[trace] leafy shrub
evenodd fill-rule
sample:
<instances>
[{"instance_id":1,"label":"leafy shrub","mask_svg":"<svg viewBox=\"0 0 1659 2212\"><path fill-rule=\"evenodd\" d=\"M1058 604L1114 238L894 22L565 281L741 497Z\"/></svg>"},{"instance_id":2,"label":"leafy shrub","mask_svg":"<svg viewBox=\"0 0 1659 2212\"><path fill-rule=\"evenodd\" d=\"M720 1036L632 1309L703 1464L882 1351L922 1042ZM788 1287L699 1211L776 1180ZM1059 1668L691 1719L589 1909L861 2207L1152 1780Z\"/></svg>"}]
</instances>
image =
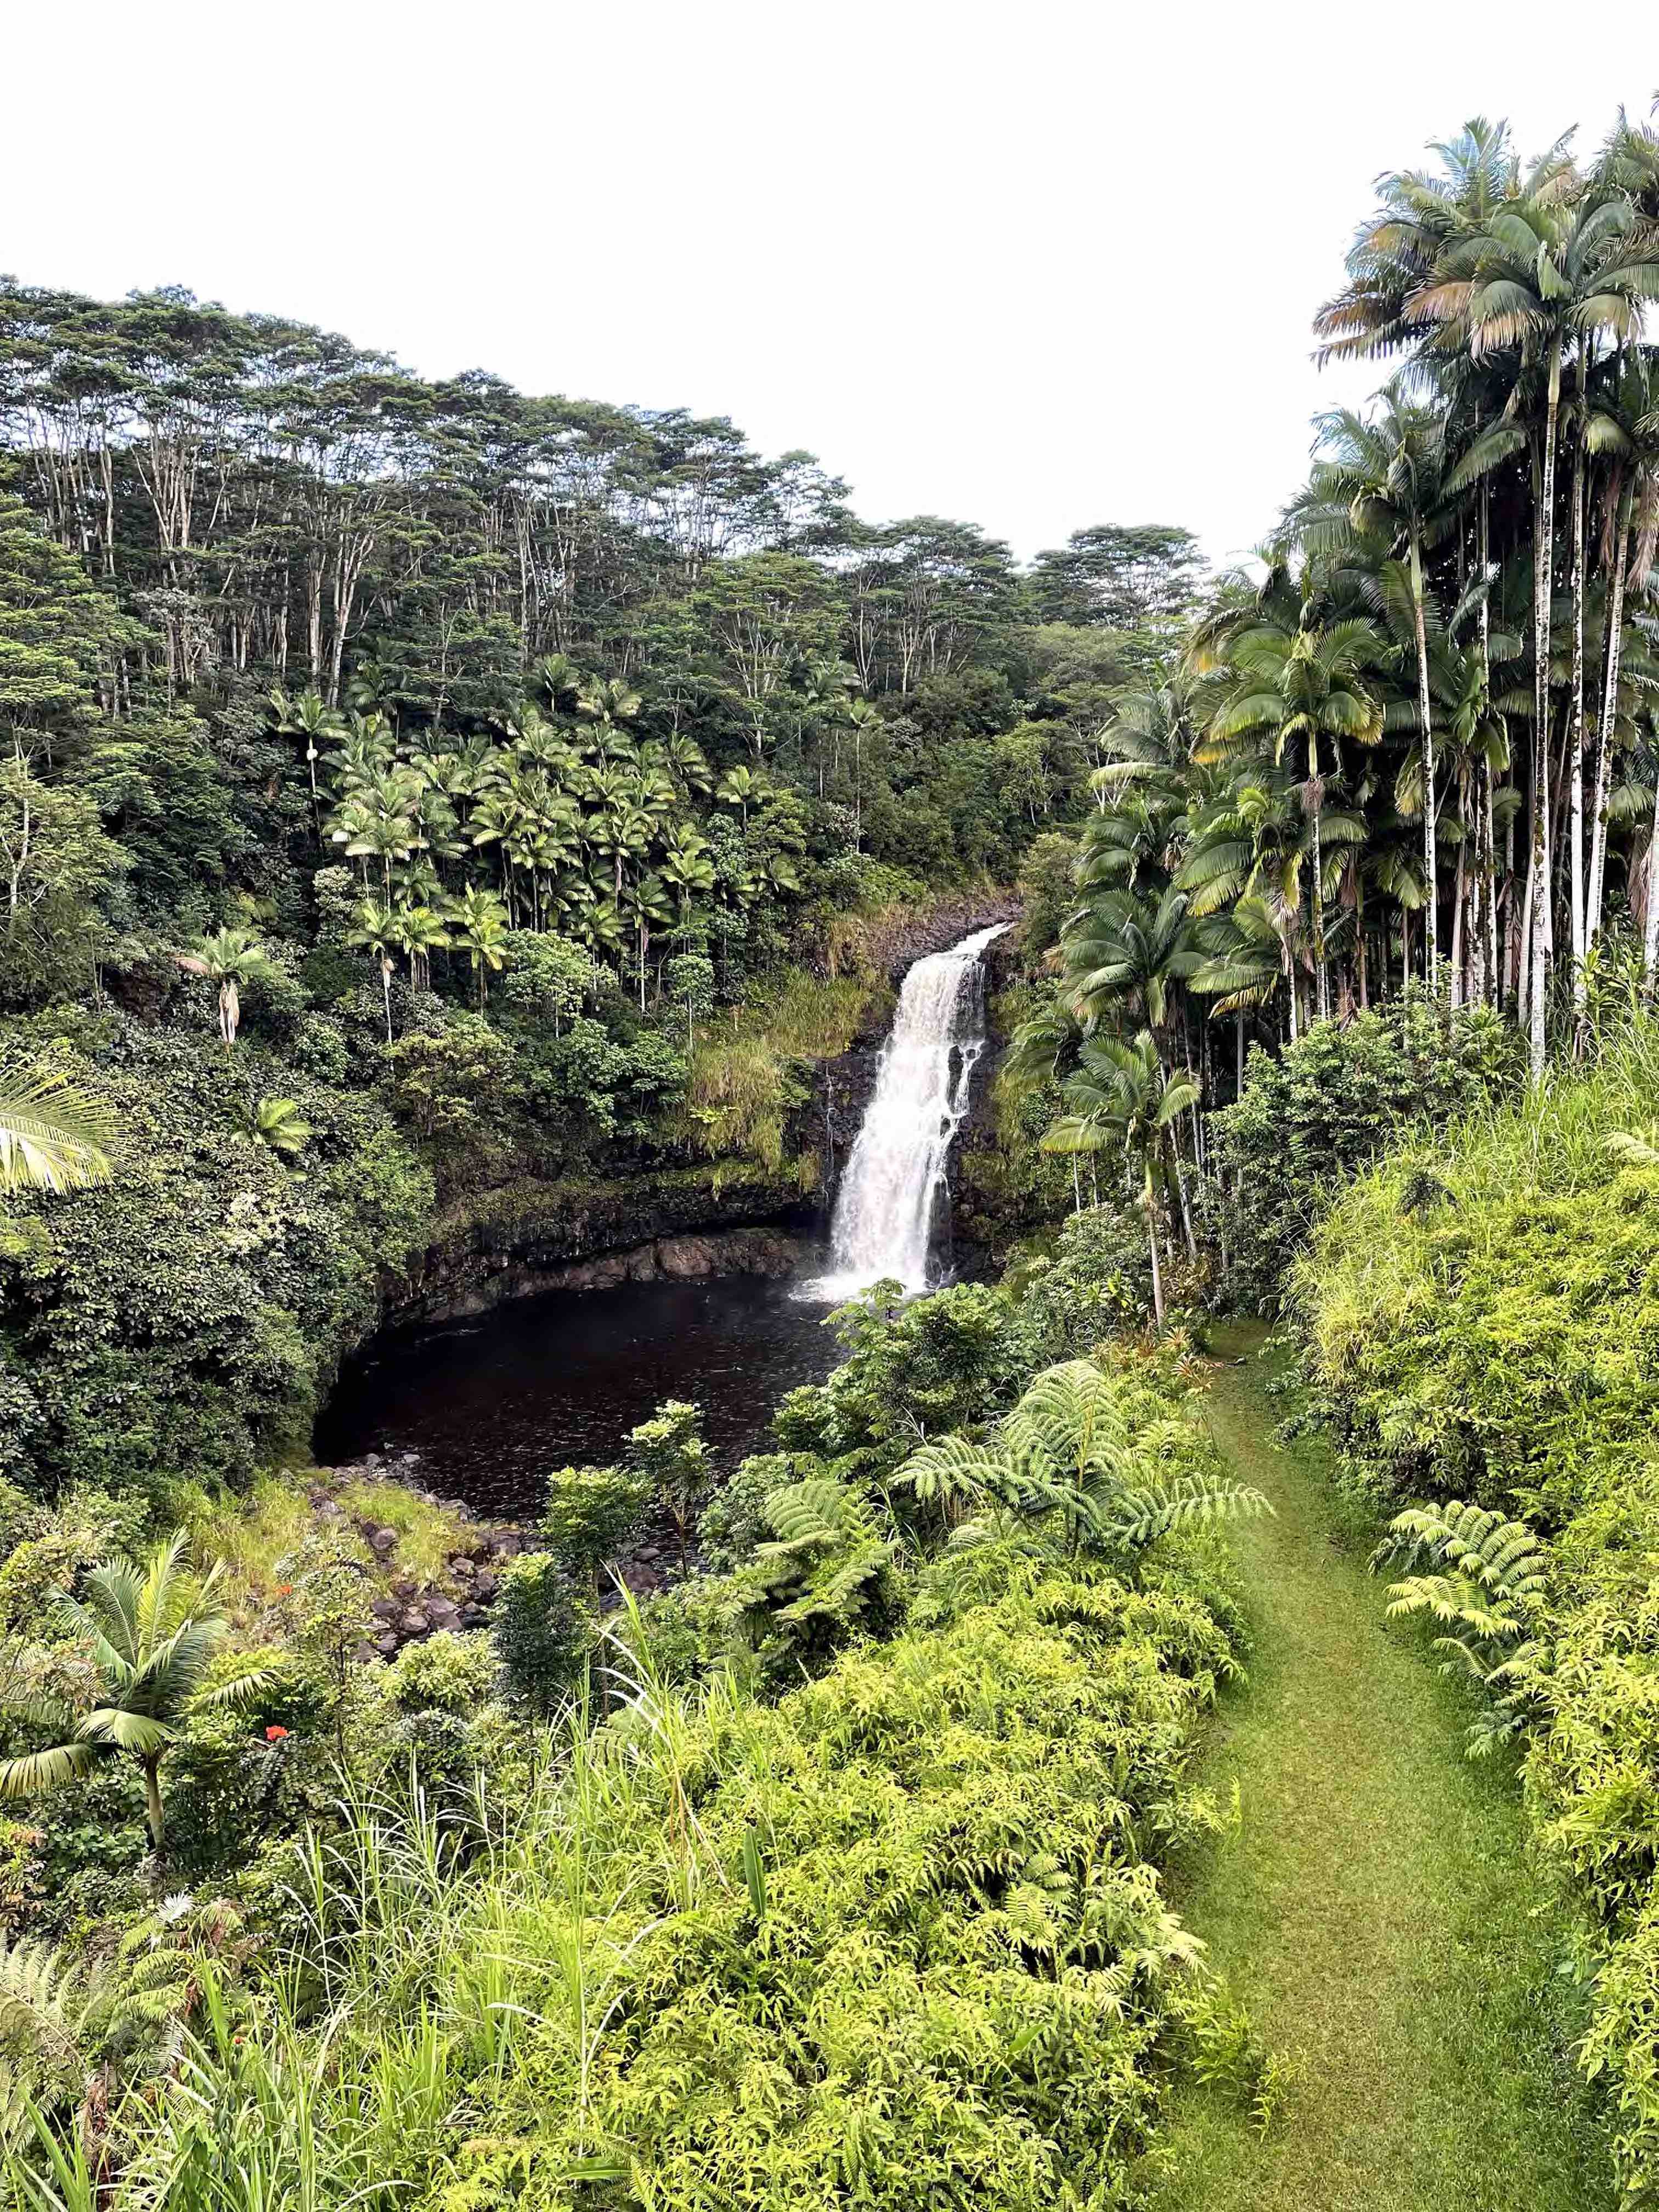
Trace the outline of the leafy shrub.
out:
<instances>
[{"instance_id":1,"label":"leafy shrub","mask_svg":"<svg viewBox=\"0 0 1659 2212\"><path fill-rule=\"evenodd\" d=\"M920 2201L1042 2212L1060 2203L1126 2203L1180 2066L1218 2046L1195 1944L1165 1904L1150 1855L1170 1826L1208 1817L1183 1780L1193 1725L1231 1661L1226 1639L1192 1595L1134 1589L1096 1570L1044 1573L1018 1544L987 1547L970 1601L936 1591L930 1625L858 1653L773 1708L651 1689L606 1729L578 1737L568 1771L540 1774L520 1828L479 1863L458 1853L432 1810L363 1805L334 1850L297 1858L286 1924L292 1953L327 1988L328 2048L285 2005L303 1978L289 1974L258 2009L232 2013L209 1965L200 2035L117 2121L142 2154L105 2192L121 2212L190 2145L193 2183L223 2193L256 2171L270 2202L289 2201L323 2172L329 2202L393 2189L416 2201L489 2203L507 2196L567 2212L625 2186L643 2201L772 2212L842 2201L850 2169L871 2212L909 2212ZM1248 2075L1248 2030L1237 2027L1228 2063ZM465 2145L447 2121L468 2112Z\"/></svg>"},{"instance_id":2,"label":"leafy shrub","mask_svg":"<svg viewBox=\"0 0 1659 2212\"><path fill-rule=\"evenodd\" d=\"M544 1715L554 1712L579 1684L593 1646L593 1616L589 1602L579 1595L559 1562L547 1553L522 1553L507 1564L496 1598L492 1630L496 1654L513 1688Z\"/></svg>"},{"instance_id":3,"label":"leafy shrub","mask_svg":"<svg viewBox=\"0 0 1659 2212\"><path fill-rule=\"evenodd\" d=\"M1413 985L1401 998L1341 1025L1320 1022L1276 1059L1253 1048L1241 1099L1212 1116L1215 1157L1226 1186L1230 1274L1239 1298L1267 1305L1277 1297L1285 1267L1347 1178L1417 1123L1439 1126L1508 1092L1521 1073L1519 1042L1513 1029L1492 1009L1474 1006L1448 1015Z\"/></svg>"},{"instance_id":4,"label":"leafy shrub","mask_svg":"<svg viewBox=\"0 0 1659 2212\"><path fill-rule=\"evenodd\" d=\"M155 1498L172 1477L246 1482L255 1467L307 1444L315 1407L342 1350L375 1323L382 1273L427 1237L433 1199L431 1181L372 1098L320 1087L292 1066L269 1060L252 1073L252 1048L238 1045L250 1072L246 1085L210 1036L150 1030L113 1016L88 1025L76 1073L111 1101L120 1126L115 1178L59 1206L20 1198L0 1231L0 1386L11 1372L27 1378L27 1402L11 1404L0 1387L0 1420L12 1423L12 1445L0 1443L0 1468L37 1493L88 1480ZM246 1130L249 1091L291 1097L313 1131L301 1179Z\"/></svg>"},{"instance_id":5,"label":"leafy shrub","mask_svg":"<svg viewBox=\"0 0 1659 2212\"><path fill-rule=\"evenodd\" d=\"M848 1356L823 1385L806 1386L787 1394L774 1419L774 1431L787 1451L820 1456L861 1474L891 1472L921 1436L975 1428L1017 1398L1030 1367L1006 1296L986 1285L963 1284L907 1303L896 1282L876 1285L834 1314L831 1323Z\"/></svg>"},{"instance_id":6,"label":"leafy shrub","mask_svg":"<svg viewBox=\"0 0 1659 2212\"><path fill-rule=\"evenodd\" d=\"M1019 1291L1019 1322L1033 1358L1042 1363L1084 1354L1110 1336L1146 1328L1152 1314L1152 1285L1144 1217L1109 1206L1098 1206L1067 1218L1060 1230L1053 1255L1032 1258L1017 1268L1012 1278ZM1180 1304L1179 1276L1171 1278L1171 1298Z\"/></svg>"}]
</instances>

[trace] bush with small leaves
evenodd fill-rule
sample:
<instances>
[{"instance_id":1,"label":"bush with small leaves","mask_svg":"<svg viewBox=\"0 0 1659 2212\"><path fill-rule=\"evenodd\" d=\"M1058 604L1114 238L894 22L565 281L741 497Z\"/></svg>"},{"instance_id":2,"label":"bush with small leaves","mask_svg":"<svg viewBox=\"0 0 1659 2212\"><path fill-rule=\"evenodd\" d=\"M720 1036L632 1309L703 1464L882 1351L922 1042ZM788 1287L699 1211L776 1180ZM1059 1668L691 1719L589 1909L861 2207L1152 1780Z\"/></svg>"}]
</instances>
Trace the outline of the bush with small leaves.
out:
<instances>
[{"instance_id":1,"label":"bush with small leaves","mask_svg":"<svg viewBox=\"0 0 1659 2212\"><path fill-rule=\"evenodd\" d=\"M495 1652L512 1688L542 1715L550 1715L580 1690L595 1649L595 1616L590 1601L579 1592L558 1559L547 1553L522 1553L507 1564L497 1595L492 1627Z\"/></svg>"}]
</instances>

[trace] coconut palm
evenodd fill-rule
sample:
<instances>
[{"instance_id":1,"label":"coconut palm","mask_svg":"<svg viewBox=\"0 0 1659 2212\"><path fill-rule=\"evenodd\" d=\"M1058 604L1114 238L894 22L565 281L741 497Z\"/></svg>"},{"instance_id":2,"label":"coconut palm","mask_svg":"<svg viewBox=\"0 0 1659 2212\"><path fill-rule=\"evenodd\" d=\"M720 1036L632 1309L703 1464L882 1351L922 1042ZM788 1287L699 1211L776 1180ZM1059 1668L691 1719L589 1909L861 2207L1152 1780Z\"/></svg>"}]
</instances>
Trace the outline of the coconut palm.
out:
<instances>
[{"instance_id":1,"label":"coconut palm","mask_svg":"<svg viewBox=\"0 0 1659 2212\"><path fill-rule=\"evenodd\" d=\"M112 1118L106 1108L93 1094L61 1073L43 1072L12 1057L0 1061L0 1194L27 1189L59 1194L106 1181L113 1171L106 1148L112 1132Z\"/></svg>"},{"instance_id":2,"label":"coconut palm","mask_svg":"<svg viewBox=\"0 0 1659 2212\"><path fill-rule=\"evenodd\" d=\"M220 1565L198 1580L186 1565L187 1535L179 1530L137 1563L119 1557L94 1566L84 1578L82 1596L59 1592L57 1610L64 1633L86 1644L97 1699L79 1709L62 1698L24 1694L9 1700L15 1718L58 1736L50 1747L0 1761L0 1799L32 1796L84 1775L99 1759L123 1753L134 1758L143 1775L150 1838L158 1852L164 1838L161 1765L197 1713L248 1705L273 1679L272 1670L248 1659L220 1660L229 1624L215 1595Z\"/></svg>"}]
</instances>

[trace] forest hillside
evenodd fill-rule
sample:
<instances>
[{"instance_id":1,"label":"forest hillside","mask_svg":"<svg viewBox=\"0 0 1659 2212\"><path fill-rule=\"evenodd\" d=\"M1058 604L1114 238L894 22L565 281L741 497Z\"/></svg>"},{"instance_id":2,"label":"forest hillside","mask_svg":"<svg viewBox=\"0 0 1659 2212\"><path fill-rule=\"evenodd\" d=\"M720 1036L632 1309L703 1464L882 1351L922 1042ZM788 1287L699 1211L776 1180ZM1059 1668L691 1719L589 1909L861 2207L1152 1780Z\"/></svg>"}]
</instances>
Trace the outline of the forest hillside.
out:
<instances>
[{"instance_id":1,"label":"forest hillside","mask_svg":"<svg viewBox=\"0 0 1659 2212\"><path fill-rule=\"evenodd\" d=\"M0 2185L27 2211L732 2212L1377 2204L1471 2212L1640 2203L1659 2186L1651 1422L1659 1382L1650 1218L1659 1188L1658 137L1622 115L1598 149L1531 154L1480 118L1379 185L1313 325L1323 353L1376 364L1376 398L1315 422L1311 461L1245 570L1214 576L1177 523L1096 523L1024 564L967 523L865 520L817 459L758 455L730 422L418 378L336 336L163 290L112 303L0 286ZM834 1072L876 1048L906 969L1014 918L988 962L994 1076L946 1166L963 1244L919 1296L884 1278L825 1316L836 1357L775 1396L757 1449L710 1443L716 1373L627 1428L605 1464L548 1464L510 1528L373 1459L318 1468L313 1439L343 1363L469 1267L617 1256L659 1235L821 1220L838 1174Z\"/></svg>"}]
</instances>

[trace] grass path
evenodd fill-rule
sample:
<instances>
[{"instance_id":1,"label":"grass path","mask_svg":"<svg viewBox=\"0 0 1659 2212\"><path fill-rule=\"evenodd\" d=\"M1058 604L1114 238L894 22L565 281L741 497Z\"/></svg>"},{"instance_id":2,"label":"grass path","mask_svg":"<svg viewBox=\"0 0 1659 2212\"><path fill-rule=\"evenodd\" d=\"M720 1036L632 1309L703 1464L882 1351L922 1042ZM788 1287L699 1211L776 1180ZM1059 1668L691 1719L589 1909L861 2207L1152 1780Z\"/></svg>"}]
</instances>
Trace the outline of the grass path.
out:
<instances>
[{"instance_id":1,"label":"grass path","mask_svg":"<svg viewBox=\"0 0 1659 2212\"><path fill-rule=\"evenodd\" d=\"M1224 1698L1201 1777L1224 1796L1237 1783L1242 1822L1175 1884L1175 1900L1275 2051L1293 2062L1295 2078L1264 2141L1217 2099L1195 2091L1177 2112L1163 2212L1596 2212L1613 2202L1601 2140L1568 2055L1559 1929L1523 1859L1514 1783L1501 1768L1462 1759L1461 1703L1407 1634L1384 1626L1382 1587L1365 1572L1364 1544L1346 1545L1318 1441L1280 1449L1270 1438L1283 1410L1264 1390L1273 1370L1258 1328L1220 1340L1210 1408L1215 1434L1238 1475L1267 1492L1277 1513L1238 1534L1256 1639L1249 1685Z\"/></svg>"}]
</instances>

